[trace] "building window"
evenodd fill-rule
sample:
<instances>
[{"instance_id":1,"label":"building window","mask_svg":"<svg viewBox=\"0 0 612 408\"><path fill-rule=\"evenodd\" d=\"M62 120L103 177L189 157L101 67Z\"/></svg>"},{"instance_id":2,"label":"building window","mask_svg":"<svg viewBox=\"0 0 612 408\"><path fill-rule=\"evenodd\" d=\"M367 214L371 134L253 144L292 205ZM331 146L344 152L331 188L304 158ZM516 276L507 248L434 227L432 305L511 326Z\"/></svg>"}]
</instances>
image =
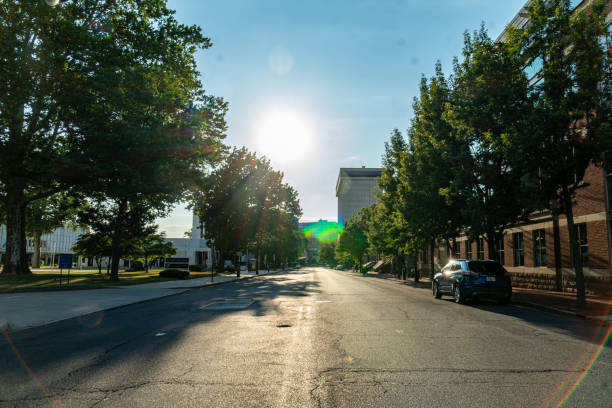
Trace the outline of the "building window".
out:
<instances>
[{"instance_id":1,"label":"building window","mask_svg":"<svg viewBox=\"0 0 612 408\"><path fill-rule=\"evenodd\" d=\"M522 231L517 233L513 233L513 248L514 262L514 266L524 266L524 241Z\"/></svg>"},{"instance_id":2,"label":"building window","mask_svg":"<svg viewBox=\"0 0 612 408\"><path fill-rule=\"evenodd\" d=\"M496 259L494 259L502 265L505 265L504 243L504 239L503 236L497 238L496 251Z\"/></svg>"},{"instance_id":3,"label":"building window","mask_svg":"<svg viewBox=\"0 0 612 408\"><path fill-rule=\"evenodd\" d=\"M586 223L575 224L576 235L576 239L579 253L582 259L582 265L588 267L589 256L588 247L587 234Z\"/></svg>"},{"instance_id":4,"label":"building window","mask_svg":"<svg viewBox=\"0 0 612 408\"><path fill-rule=\"evenodd\" d=\"M536 267L545 266L547 265L546 250L545 229L533 230L534 250L534 264Z\"/></svg>"},{"instance_id":5,"label":"building window","mask_svg":"<svg viewBox=\"0 0 612 408\"><path fill-rule=\"evenodd\" d=\"M457 242L455 242L453 246L453 253L454 259L459 259L461 258L460 249L460 244Z\"/></svg>"},{"instance_id":6,"label":"building window","mask_svg":"<svg viewBox=\"0 0 612 408\"><path fill-rule=\"evenodd\" d=\"M485 259L484 254L484 237L483 239L482 237L477 239L477 259L482 260L484 260Z\"/></svg>"},{"instance_id":7,"label":"building window","mask_svg":"<svg viewBox=\"0 0 612 408\"><path fill-rule=\"evenodd\" d=\"M472 258L472 243L469 239L465 241L466 253L466 259L471 260Z\"/></svg>"}]
</instances>

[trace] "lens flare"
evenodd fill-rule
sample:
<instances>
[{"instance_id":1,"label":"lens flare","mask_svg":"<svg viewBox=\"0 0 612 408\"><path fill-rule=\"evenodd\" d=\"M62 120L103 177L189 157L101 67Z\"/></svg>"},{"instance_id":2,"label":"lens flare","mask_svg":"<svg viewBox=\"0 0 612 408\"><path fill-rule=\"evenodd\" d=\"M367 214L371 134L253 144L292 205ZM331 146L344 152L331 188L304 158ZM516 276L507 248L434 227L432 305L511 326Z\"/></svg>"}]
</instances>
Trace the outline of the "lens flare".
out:
<instances>
[{"instance_id":1,"label":"lens flare","mask_svg":"<svg viewBox=\"0 0 612 408\"><path fill-rule=\"evenodd\" d=\"M321 220L308 226L303 230L304 236L309 239L313 238L323 243L331 243L336 241L338 237L342 234L343 230L343 226L337 222L333 222Z\"/></svg>"}]
</instances>

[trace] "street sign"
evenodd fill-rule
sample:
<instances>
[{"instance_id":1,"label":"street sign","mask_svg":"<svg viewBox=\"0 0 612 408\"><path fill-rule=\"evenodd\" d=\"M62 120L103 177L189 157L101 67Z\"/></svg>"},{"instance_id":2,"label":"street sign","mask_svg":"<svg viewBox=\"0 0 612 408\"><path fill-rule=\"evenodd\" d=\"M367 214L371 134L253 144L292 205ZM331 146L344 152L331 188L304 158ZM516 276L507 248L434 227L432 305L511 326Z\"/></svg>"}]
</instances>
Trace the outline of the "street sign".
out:
<instances>
[{"instance_id":1,"label":"street sign","mask_svg":"<svg viewBox=\"0 0 612 408\"><path fill-rule=\"evenodd\" d=\"M63 269L68 269L68 284L70 284L70 270L72 267L72 254L59 254L59 259L58 264L60 271L60 279L59 281L61 287L62 283L62 273Z\"/></svg>"},{"instance_id":2,"label":"street sign","mask_svg":"<svg viewBox=\"0 0 612 408\"><path fill-rule=\"evenodd\" d=\"M181 268L188 269L189 267L189 258L166 258L165 261L165 268Z\"/></svg>"},{"instance_id":3,"label":"street sign","mask_svg":"<svg viewBox=\"0 0 612 408\"><path fill-rule=\"evenodd\" d=\"M72 254L60 254L59 257L59 269L71 269L73 260L72 259Z\"/></svg>"}]
</instances>

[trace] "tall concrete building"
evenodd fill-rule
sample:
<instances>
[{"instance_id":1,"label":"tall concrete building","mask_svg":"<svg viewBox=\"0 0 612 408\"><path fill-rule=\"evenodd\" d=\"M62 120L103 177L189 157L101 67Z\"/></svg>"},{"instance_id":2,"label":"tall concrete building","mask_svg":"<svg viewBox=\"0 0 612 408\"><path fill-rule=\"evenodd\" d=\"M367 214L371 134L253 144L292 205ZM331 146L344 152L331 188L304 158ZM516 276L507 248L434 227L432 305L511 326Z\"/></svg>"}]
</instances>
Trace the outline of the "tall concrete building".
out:
<instances>
[{"instance_id":1,"label":"tall concrete building","mask_svg":"<svg viewBox=\"0 0 612 408\"><path fill-rule=\"evenodd\" d=\"M336 186L336 195L338 199L338 222L344 224L348 221L362 208L375 204L378 200L374 194L378 188L378 182L381 176L382 169L378 168L364 168L340 168L339 174Z\"/></svg>"}]
</instances>

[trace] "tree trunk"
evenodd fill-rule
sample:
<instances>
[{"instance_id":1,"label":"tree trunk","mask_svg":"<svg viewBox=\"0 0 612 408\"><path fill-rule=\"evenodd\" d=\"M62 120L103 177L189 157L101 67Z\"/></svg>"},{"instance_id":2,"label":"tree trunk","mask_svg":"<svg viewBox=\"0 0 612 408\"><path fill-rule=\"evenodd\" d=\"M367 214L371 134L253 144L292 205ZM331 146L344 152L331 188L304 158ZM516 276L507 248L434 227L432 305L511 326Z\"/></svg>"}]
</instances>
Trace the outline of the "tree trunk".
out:
<instances>
[{"instance_id":1,"label":"tree trunk","mask_svg":"<svg viewBox=\"0 0 612 408\"><path fill-rule=\"evenodd\" d=\"M28 265L26 250L25 219L26 202L24 192L22 187L9 185L7 188L7 198L5 204L7 225L6 250L3 258L4 264L2 274L7 275L27 275L32 273Z\"/></svg>"},{"instance_id":2,"label":"tree trunk","mask_svg":"<svg viewBox=\"0 0 612 408\"><path fill-rule=\"evenodd\" d=\"M34 252L32 258L32 267L37 269L40 268L40 264L41 244L41 235L42 235L40 231L35 231L33 235L34 235Z\"/></svg>"},{"instance_id":3,"label":"tree trunk","mask_svg":"<svg viewBox=\"0 0 612 408\"><path fill-rule=\"evenodd\" d=\"M500 233L492 232L488 233L487 233L486 237L488 246L488 259L493 260L497 259L496 258L496 253L497 239L498 235L502 235Z\"/></svg>"},{"instance_id":4,"label":"tree trunk","mask_svg":"<svg viewBox=\"0 0 612 408\"><path fill-rule=\"evenodd\" d=\"M110 275L110 271L111 261L112 260L111 257L107 257L107 265L106 269L107 269L106 271L107 275Z\"/></svg>"},{"instance_id":5,"label":"tree trunk","mask_svg":"<svg viewBox=\"0 0 612 408\"><path fill-rule=\"evenodd\" d=\"M120 233L117 229L113 235L112 242L112 255L111 262L110 281L119 281L119 274L118 276L120 258L121 254L120 241Z\"/></svg>"},{"instance_id":6,"label":"tree trunk","mask_svg":"<svg viewBox=\"0 0 612 408\"><path fill-rule=\"evenodd\" d=\"M112 257L110 279L112 281L119 281L119 276L118 274L119 270L119 265L121 254L121 239L122 231L121 220L123 220L127 209L127 202L124 200L120 200L118 204L117 213L115 220L115 225L113 233L111 240L112 253Z\"/></svg>"},{"instance_id":7,"label":"tree trunk","mask_svg":"<svg viewBox=\"0 0 612 408\"><path fill-rule=\"evenodd\" d=\"M418 262L418 252L416 256L415 254L415 265L414 282L417 283L418 283L420 278L420 274Z\"/></svg>"},{"instance_id":8,"label":"tree trunk","mask_svg":"<svg viewBox=\"0 0 612 408\"><path fill-rule=\"evenodd\" d=\"M98 273L101 274L102 267L101 260L102 262L102 257L94 257L94 259L97 265L98 269Z\"/></svg>"},{"instance_id":9,"label":"tree trunk","mask_svg":"<svg viewBox=\"0 0 612 408\"><path fill-rule=\"evenodd\" d=\"M563 291L563 285L562 280L563 278L561 264L561 258L560 237L559 216L555 211L553 214L553 231L554 247L555 269L555 275L556 291Z\"/></svg>"},{"instance_id":10,"label":"tree trunk","mask_svg":"<svg viewBox=\"0 0 612 408\"><path fill-rule=\"evenodd\" d=\"M566 217L570 243L570 247L575 270L576 292L576 307L580 308L584 306L586 302L585 288L584 279L582 259L577 243L575 226L573 218L573 211L571 197L564 193L565 213Z\"/></svg>"},{"instance_id":11,"label":"tree trunk","mask_svg":"<svg viewBox=\"0 0 612 408\"><path fill-rule=\"evenodd\" d=\"M434 253L435 243L435 239L434 237L431 241L430 246L430 279L434 280L433 279L435 273L434 268Z\"/></svg>"}]
</instances>

